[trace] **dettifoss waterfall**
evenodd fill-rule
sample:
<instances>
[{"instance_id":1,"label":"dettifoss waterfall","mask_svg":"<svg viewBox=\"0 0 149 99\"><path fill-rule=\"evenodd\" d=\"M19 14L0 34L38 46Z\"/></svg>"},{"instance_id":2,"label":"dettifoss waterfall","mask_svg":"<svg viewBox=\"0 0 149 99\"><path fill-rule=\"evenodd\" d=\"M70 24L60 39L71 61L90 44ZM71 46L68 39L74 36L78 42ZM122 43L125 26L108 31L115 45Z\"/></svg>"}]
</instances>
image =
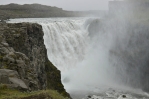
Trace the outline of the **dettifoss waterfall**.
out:
<instances>
[{"instance_id":1,"label":"dettifoss waterfall","mask_svg":"<svg viewBox=\"0 0 149 99\"><path fill-rule=\"evenodd\" d=\"M64 21L52 22L46 23L42 23L44 34L45 32L44 37L45 43L48 53L48 57L57 68L62 71L65 70L70 69L68 68L72 68L77 65L75 64L83 60L85 55L85 50L87 46L88 40L88 33L83 27L83 25L81 21L80 20L74 21L76 20L68 20Z\"/></svg>"},{"instance_id":2,"label":"dettifoss waterfall","mask_svg":"<svg viewBox=\"0 0 149 99\"><path fill-rule=\"evenodd\" d=\"M71 94L74 97L80 95L80 99L84 97L81 95L94 94L102 94L98 97L94 96L94 98L101 99L149 99L147 93L141 90L146 90L149 86L149 80L147 80L148 74L146 73L147 69L147 63L143 63L148 60L149 52L147 49L149 46L148 34L140 34L138 28L135 28L135 33L129 33L128 29L129 27L126 22L123 26L114 25L111 23L105 23L101 22L99 18L29 18L25 19L13 19L9 22L15 23L22 22L29 22L38 23L42 25L44 33L44 42L46 46L49 60L61 71L61 79L67 92ZM125 94L127 98L121 97L122 94ZM141 37L142 39L138 38Z\"/></svg>"}]
</instances>

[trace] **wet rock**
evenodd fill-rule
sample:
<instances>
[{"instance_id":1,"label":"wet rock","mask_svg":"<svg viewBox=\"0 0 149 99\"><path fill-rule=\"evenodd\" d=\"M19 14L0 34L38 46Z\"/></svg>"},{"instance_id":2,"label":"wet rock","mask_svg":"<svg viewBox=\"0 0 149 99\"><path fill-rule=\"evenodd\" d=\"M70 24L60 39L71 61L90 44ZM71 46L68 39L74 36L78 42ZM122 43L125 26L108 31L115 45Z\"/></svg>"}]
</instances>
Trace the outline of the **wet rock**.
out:
<instances>
[{"instance_id":1,"label":"wet rock","mask_svg":"<svg viewBox=\"0 0 149 99\"><path fill-rule=\"evenodd\" d=\"M118 99L134 99L130 97L128 98L127 97L126 95L122 95L118 97Z\"/></svg>"},{"instance_id":2,"label":"wet rock","mask_svg":"<svg viewBox=\"0 0 149 99\"><path fill-rule=\"evenodd\" d=\"M91 98L91 96L88 96L88 98Z\"/></svg>"},{"instance_id":3,"label":"wet rock","mask_svg":"<svg viewBox=\"0 0 149 99\"><path fill-rule=\"evenodd\" d=\"M123 98L126 98L126 95L122 95Z\"/></svg>"}]
</instances>

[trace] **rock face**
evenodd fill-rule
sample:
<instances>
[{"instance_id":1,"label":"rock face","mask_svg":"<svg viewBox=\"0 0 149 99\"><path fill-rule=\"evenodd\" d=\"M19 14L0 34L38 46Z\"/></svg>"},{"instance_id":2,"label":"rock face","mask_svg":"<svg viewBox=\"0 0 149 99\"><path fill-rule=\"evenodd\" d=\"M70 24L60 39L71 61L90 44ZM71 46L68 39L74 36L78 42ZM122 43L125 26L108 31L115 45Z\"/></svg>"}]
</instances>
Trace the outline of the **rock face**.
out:
<instances>
[{"instance_id":1,"label":"rock face","mask_svg":"<svg viewBox=\"0 0 149 99\"><path fill-rule=\"evenodd\" d=\"M24 83L25 82L20 79L19 80L19 76L17 72L13 70L5 69L0 69L0 82L4 84L7 84L7 87L18 89L23 90L27 90L28 88L26 84Z\"/></svg>"},{"instance_id":2,"label":"rock face","mask_svg":"<svg viewBox=\"0 0 149 99\"><path fill-rule=\"evenodd\" d=\"M69 97L69 95L65 90L61 82L60 71L56 69L53 65L47 58L47 52L45 48L43 37L43 33L42 28L41 26L37 24L25 23L19 23L15 24L0 24L0 83L3 83L2 79L3 75L7 76L6 79L7 84L11 84L18 85L18 81L19 83L21 88L29 90L38 90L47 89L47 88L56 90L65 96ZM16 76L11 77L11 73ZM7 73L1 73L1 71L5 72L9 72Z\"/></svg>"}]
</instances>

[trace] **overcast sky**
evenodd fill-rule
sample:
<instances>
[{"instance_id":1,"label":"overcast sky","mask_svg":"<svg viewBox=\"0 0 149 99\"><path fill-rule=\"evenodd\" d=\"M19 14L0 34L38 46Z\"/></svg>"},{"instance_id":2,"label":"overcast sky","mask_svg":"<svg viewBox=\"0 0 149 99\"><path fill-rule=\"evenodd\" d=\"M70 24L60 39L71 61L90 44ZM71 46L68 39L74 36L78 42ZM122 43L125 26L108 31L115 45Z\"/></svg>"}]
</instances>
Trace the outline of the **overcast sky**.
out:
<instances>
[{"instance_id":1,"label":"overcast sky","mask_svg":"<svg viewBox=\"0 0 149 99\"><path fill-rule=\"evenodd\" d=\"M7 4L12 3L25 4L38 3L51 6L56 6L64 9L65 10L78 10L76 11L83 10L107 10L108 8L108 1L111 1L109 0L0 0L0 4Z\"/></svg>"}]
</instances>

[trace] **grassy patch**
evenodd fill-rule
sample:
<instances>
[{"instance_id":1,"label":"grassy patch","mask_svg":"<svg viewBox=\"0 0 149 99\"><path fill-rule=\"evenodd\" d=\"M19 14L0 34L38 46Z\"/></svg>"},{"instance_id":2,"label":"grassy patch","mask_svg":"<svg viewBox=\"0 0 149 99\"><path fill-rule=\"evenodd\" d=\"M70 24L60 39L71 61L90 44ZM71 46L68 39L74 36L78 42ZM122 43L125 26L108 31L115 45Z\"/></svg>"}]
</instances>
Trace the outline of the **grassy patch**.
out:
<instances>
[{"instance_id":1,"label":"grassy patch","mask_svg":"<svg viewBox=\"0 0 149 99\"><path fill-rule=\"evenodd\" d=\"M54 90L44 90L29 92L21 92L16 90L8 89L1 89L0 87L0 99L67 99L65 98L56 91Z\"/></svg>"}]
</instances>

